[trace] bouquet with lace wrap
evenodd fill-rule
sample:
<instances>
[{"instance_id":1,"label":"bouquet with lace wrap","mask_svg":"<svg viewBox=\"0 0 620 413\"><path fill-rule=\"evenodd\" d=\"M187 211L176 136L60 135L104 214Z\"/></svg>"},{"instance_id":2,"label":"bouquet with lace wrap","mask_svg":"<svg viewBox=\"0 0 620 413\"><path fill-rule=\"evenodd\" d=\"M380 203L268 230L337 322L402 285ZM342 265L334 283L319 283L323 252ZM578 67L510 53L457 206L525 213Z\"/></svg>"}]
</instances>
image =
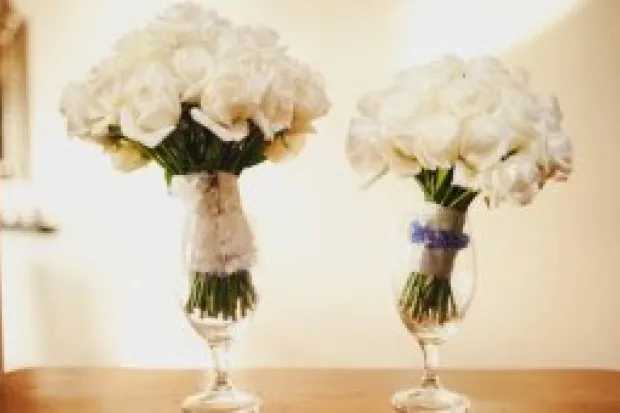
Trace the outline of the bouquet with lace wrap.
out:
<instances>
[{"instance_id":1,"label":"bouquet with lace wrap","mask_svg":"<svg viewBox=\"0 0 620 413\"><path fill-rule=\"evenodd\" d=\"M277 162L291 158L301 150L308 135L314 132L313 121L327 113L329 106L321 77L309 67L289 56L273 30L259 26L238 26L194 2L185 2L170 7L144 27L129 33L117 42L111 55L92 68L85 80L67 85L61 100L61 112L65 118L69 135L99 146L111 157L114 166L121 171L132 171L152 163L162 168L171 192L183 200L187 210L185 245L186 260L191 271L191 288L184 308L191 314L235 320L253 308L256 296L249 278L256 254L252 233L242 209L237 180L243 171L267 160Z\"/></svg>"}]
</instances>

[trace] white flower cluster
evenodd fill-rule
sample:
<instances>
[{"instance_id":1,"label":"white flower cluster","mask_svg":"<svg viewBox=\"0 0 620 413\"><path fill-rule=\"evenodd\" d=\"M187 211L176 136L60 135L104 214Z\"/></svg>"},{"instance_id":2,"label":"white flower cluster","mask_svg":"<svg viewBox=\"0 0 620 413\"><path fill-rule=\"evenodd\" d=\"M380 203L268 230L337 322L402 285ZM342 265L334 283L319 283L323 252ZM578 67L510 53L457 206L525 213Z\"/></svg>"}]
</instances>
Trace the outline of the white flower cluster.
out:
<instances>
[{"instance_id":1,"label":"white flower cluster","mask_svg":"<svg viewBox=\"0 0 620 413\"><path fill-rule=\"evenodd\" d=\"M85 81L70 84L65 90L61 102L61 112L66 117L68 134L109 146L108 134L110 126L118 127L124 137L150 148L157 146L178 125L183 103L195 105L191 113L193 119L207 128L224 141L240 141L248 135L250 120L260 127L266 140L271 140L275 134L284 132L284 139L293 140L313 130L311 121L327 113L329 106L321 78L316 72L287 55L273 30L259 26L237 26L196 2L187 1L170 7L145 27L129 33L115 44L114 53L92 69ZM115 146L112 152L121 157L117 165L123 169L132 169L141 158L135 154L139 145ZM274 139L274 147L267 151L275 159L285 155Z\"/></svg>"},{"instance_id":2,"label":"white flower cluster","mask_svg":"<svg viewBox=\"0 0 620 413\"><path fill-rule=\"evenodd\" d=\"M365 179L372 180L389 170L401 176L415 176L423 169L454 168L454 184L478 191L494 205L504 201L527 205L548 179L565 180L572 170L572 146L562 127L562 115L556 98L537 95L530 91L527 74L523 69L509 70L498 58L486 57L464 60L456 57L446 56L429 64L410 68L398 74L390 87L366 94L360 101L358 107L361 116L352 119L347 142L347 153L352 165Z\"/></svg>"}]
</instances>

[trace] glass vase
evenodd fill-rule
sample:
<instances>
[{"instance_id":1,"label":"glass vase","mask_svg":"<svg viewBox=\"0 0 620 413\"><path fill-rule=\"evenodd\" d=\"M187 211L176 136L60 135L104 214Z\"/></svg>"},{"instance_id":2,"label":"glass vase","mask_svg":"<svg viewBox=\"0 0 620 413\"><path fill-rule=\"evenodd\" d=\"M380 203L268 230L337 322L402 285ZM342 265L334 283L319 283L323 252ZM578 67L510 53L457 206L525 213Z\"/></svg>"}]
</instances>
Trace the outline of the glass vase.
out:
<instances>
[{"instance_id":1,"label":"glass vase","mask_svg":"<svg viewBox=\"0 0 620 413\"><path fill-rule=\"evenodd\" d=\"M429 203L422 213L409 217L406 235L399 239L402 249L394 279L394 285L396 308L403 324L416 340L422 351L424 363L424 372L419 386L395 393L392 398L392 406L396 411L405 413L422 412L467 412L471 404L466 396L444 389L439 379L439 347L456 333L469 308L475 292L476 276L473 246L465 213L458 210Z\"/></svg>"},{"instance_id":2,"label":"glass vase","mask_svg":"<svg viewBox=\"0 0 620 413\"><path fill-rule=\"evenodd\" d=\"M252 233L242 207L236 175L224 172L175 176L171 181L171 192L182 200L185 207L183 242L183 254L184 272L182 280L181 299L182 309L191 326L200 337L205 340L210 350L212 361L212 371L210 383L200 392L185 399L182 406L183 413L240 413L259 412L260 401L257 396L240 390L234 386L231 376L231 355L230 348L242 327L247 323L256 307L258 298L251 271L256 256Z\"/></svg>"}]
</instances>

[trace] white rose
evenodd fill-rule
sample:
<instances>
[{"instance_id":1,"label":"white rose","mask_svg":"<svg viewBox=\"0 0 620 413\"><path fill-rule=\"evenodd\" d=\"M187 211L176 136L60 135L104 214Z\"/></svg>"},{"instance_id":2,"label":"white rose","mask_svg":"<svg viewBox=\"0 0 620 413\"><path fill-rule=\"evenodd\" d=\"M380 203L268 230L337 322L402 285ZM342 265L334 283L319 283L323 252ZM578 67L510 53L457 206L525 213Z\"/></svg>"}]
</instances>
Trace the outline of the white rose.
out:
<instances>
[{"instance_id":1,"label":"white rose","mask_svg":"<svg viewBox=\"0 0 620 413\"><path fill-rule=\"evenodd\" d=\"M288 134L275 138L268 143L264 154L271 162L282 162L291 159L300 153L306 143L307 135L302 133L296 134Z\"/></svg>"},{"instance_id":2,"label":"white rose","mask_svg":"<svg viewBox=\"0 0 620 413\"><path fill-rule=\"evenodd\" d=\"M424 114L434 113L435 108L430 105L423 106L426 102L422 102L419 96L403 90L391 90L382 97L382 103L375 118L388 125L395 127L402 124L411 125L415 122L416 118Z\"/></svg>"},{"instance_id":3,"label":"white rose","mask_svg":"<svg viewBox=\"0 0 620 413\"><path fill-rule=\"evenodd\" d=\"M296 83L293 77L283 73L284 75L275 77L264 95L260 104L260 112L265 118L271 133L266 133L267 136L274 133L290 128L293 120L296 88Z\"/></svg>"},{"instance_id":4,"label":"white rose","mask_svg":"<svg viewBox=\"0 0 620 413\"><path fill-rule=\"evenodd\" d=\"M433 84L433 75L426 66L413 66L397 73L395 77L395 81L396 85L395 89L406 90L412 93L425 93Z\"/></svg>"},{"instance_id":5,"label":"white rose","mask_svg":"<svg viewBox=\"0 0 620 413\"><path fill-rule=\"evenodd\" d=\"M548 136L546 141L547 145L547 160L543 164L543 170L545 173L545 178L560 181L566 180L572 171L573 167L573 152L571 142L566 134L561 132Z\"/></svg>"},{"instance_id":6,"label":"white rose","mask_svg":"<svg viewBox=\"0 0 620 413\"><path fill-rule=\"evenodd\" d=\"M494 112L494 116L501 119L515 129L520 131L532 128L538 122L539 116L539 110L540 106L535 96L529 93L525 93L517 89L505 87L498 90L501 92L501 101Z\"/></svg>"},{"instance_id":7,"label":"white rose","mask_svg":"<svg viewBox=\"0 0 620 413\"><path fill-rule=\"evenodd\" d=\"M393 141L384 140L380 140L375 143L375 147L378 153L383 160L389 167L390 170L396 174L403 177L412 177L420 173L422 168L420 163L416 157L403 151L401 146Z\"/></svg>"},{"instance_id":8,"label":"white rose","mask_svg":"<svg viewBox=\"0 0 620 413\"><path fill-rule=\"evenodd\" d=\"M234 30L230 21L221 17L213 10L204 8L198 2L186 1L170 7L160 14L157 19L148 26L148 30L152 33L160 47L165 48L170 46L173 48L189 46L197 46L204 47L212 53L216 53L219 38L229 32Z\"/></svg>"},{"instance_id":9,"label":"white rose","mask_svg":"<svg viewBox=\"0 0 620 413\"><path fill-rule=\"evenodd\" d=\"M539 191L541 179L540 171L536 163L536 159L525 155L515 155L486 172L481 177L481 187L493 206L505 201L520 205L528 205Z\"/></svg>"},{"instance_id":10,"label":"white rose","mask_svg":"<svg viewBox=\"0 0 620 413\"><path fill-rule=\"evenodd\" d=\"M244 73L236 71L232 66L228 72L221 71L209 80L202 94L199 108L193 108L191 114L195 121L201 124L215 134L224 141L239 141L245 138L249 132L248 120L256 114L263 92L264 86L257 84L263 82L256 81L254 76L248 76Z\"/></svg>"},{"instance_id":11,"label":"white rose","mask_svg":"<svg viewBox=\"0 0 620 413\"><path fill-rule=\"evenodd\" d=\"M265 63L261 54L249 51L247 53L231 56L227 59L218 61L216 68L206 87L202 97L201 105L205 113L211 114L217 121L227 126L231 126L236 120L246 120L252 117L269 85L273 74Z\"/></svg>"},{"instance_id":12,"label":"white rose","mask_svg":"<svg viewBox=\"0 0 620 413\"><path fill-rule=\"evenodd\" d=\"M357 104L357 108L361 115L369 118L378 119L379 114L383 105L385 104L387 93L386 91L373 91L365 94L361 97Z\"/></svg>"},{"instance_id":13,"label":"white rose","mask_svg":"<svg viewBox=\"0 0 620 413\"><path fill-rule=\"evenodd\" d=\"M247 39L247 42L258 48L269 48L276 47L279 41L279 34L274 30L265 26L259 26L242 26L237 29L240 34L242 39Z\"/></svg>"},{"instance_id":14,"label":"white rose","mask_svg":"<svg viewBox=\"0 0 620 413\"><path fill-rule=\"evenodd\" d=\"M178 78L180 82L181 94L181 100L184 102L198 103L207 80L207 76L213 67L213 56L204 48L196 46L189 46L175 50L172 56L172 66L175 74Z\"/></svg>"},{"instance_id":15,"label":"white rose","mask_svg":"<svg viewBox=\"0 0 620 413\"><path fill-rule=\"evenodd\" d=\"M274 30L263 26L241 26L232 30L224 32L218 39L217 49L221 52L231 49L243 48L258 49L283 49L278 45L279 37L278 33Z\"/></svg>"},{"instance_id":16,"label":"white rose","mask_svg":"<svg viewBox=\"0 0 620 413\"><path fill-rule=\"evenodd\" d=\"M472 81L471 79L464 78L455 80L450 87L443 89L438 92L438 105L453 114L457 119L461 120L478 115L488 114L495 110L500 101L500 95L492 87Z\"/></svg>"},{"instance_id":17,"label":"white rose","mask_svg":"<svg viewBox=\"0 0 620 413\"><path fill-rule=\"evenodd\" d=\"M294 109L295 116L310 120L318 118L324 115L329 111L330 103L325 92L323 80L320 74L314 71L307 66L299 65L296 82Z\"/></svg>"},{"instance_id":18,"label":"white rose","mask_svg":"<svg viewBox=\"0 0 620 413\"><path fill-rule=\"evenodd\" d=\"M474 190L478 190L480 187L480 181L479 183L480 174L478 170L474 166L459 158L455 163L453 171L452 184L458 186Z\"/></svg>"},{"instance_id":19,"label":"white rose","mask_svg":"<svg viewBox=\"0 0 620 413\"><path fill-rule=\"evenodd\" d=\"M64 90L61 97L60 106L60 112L65 116L67 123L67 131L70 136L78 136L84 138L96 138L107 134L109 126L114 125L118 123L119 104L120 98L120 85L111 83L98 88L88 83L83 84L71 83Z\"/></svg>"},{"instance_id":20,"label":"white rose","mask_svg":"<svg viewBox=\"0 0 620 413\"><path fill-rule=\"evenodd\" d=\"M461 78L467 67L467 63L460 57L453 55L445 55L440 58L429 63L426 67L432 74L433 77L449 80Z\"/></svg>"},{"instance_id":21,"label":"white rose","mask_svg":"<svg viewBox=\"0 0 620 413\"><path fill-rule=\"evenodd\" d=\"M536 141L539 147L539 162L544 175L543 180L552 179L560 181L566 180L572 171L572 145L567 135L562 128L563 115L556 96L539 97L538 121L533 125L534 129L538 134Z\"/></svg>"},{"instance_id":22,"label":"white rose","mask_svg":"<svg viewBox=\"0 0 620 413\"><path fill-rule=\"evenodd\" d=\"M414 66L398 73L395 78L398 88L407 90L415 94L433 93L448 85L456 79L461 79L466 68L466 62L456 56L446 55L425 65L419 66Z\"/></svg>"},{"instance_id":23,"label":"white rose","mask_svg":"<svg viewBox=\"0 0 620 413\"><path fill-rule=\"evenodd\" d=\"M294 109L297 86L298 66L296 62L279 52L271 51L267 53L261 51L262 58L256 61L260 63L250 70L256 74L261 73L266 85L257 110L252 119L260 127L263 132L265 139L270 140L274 134L291 128L294 116Z\"/></svg>"},{"instance_id":24,"label":"white rose","mask_svg":"<svg viewBox=\"0 0 620 413\"><path fill-rule=\"evenodd\" d=\"M539 133L543 135L550 134L556 134L562 130L563 113L562 112L557 99L555 96L546 96L538 99L537 101L538 105L537 116L537 122L533 125Z\"/></svg>"},{"instance_id":25,"label":"white rose","mask_svg":"<svg viewBox=\"0 0 620 413\"><path fill-rule=\"evenodd\" d=\"M523 90L527 90L528 86L529 86L530 76L529 72L525 68L521 67L516 67L510 70L511 78L512 81L515 86Z\"/></svg>"},{"instance_id":26,"label":"white rose","mask_svg":"<svg viewBox=\"0 0 620 413\"><path fill-rule=\"evenodd\" d=\"M125 100L120 117L120 125L123 135L148 147L152 148L160 144L177 126L181 114L180 93L177 79L163 65L156 63L151 63L143 70L139 70L126 82L124 90Z\"/></svg>"},{"instance_id":27,"label":"white rose","mask_svg":"<svg viewBox=\"0 0 620 413\"><path fill-rule=\"evenodd\" d=\"M91 70L85 84L94 102L99 109L102 119L98 124L97 130L93 132L98 135L106 134L109 125L118 125L120 113L125 98L123 89L126 81L132 74L135 66L134 62L119 56L113 56L103 60Z\"/></svg>"},{"instance_id":28,"label":"white rose","mask_svg":"<svg viewBox=\"0 0 620 413\"><path fill-rule=\"evenodd\" d=\"M73 136L85 138L91 138L95 135L94 131L107 129L106 113L97 104L84 85L76 83L71 83L65 87L62 94L60 104L60 112L66 119L67 132L69 136Z\"/></svg>"},{"instance_id":29,"label":"white rose","mask_svg":"<svg viewBox=\"0 0 620 413\"><path fill-rule=\"evenodd\" d=\"M123 172L130 172L140 168L148 164L151 159L135 142L128 140L120 140L110 145L105 145L104 149L111 157L114 168Z\"/></svg>"},{"instance_id":30,"label":"white rose","mask_svg":"<svg viewBox=\"0 0 620 413\"><path fill-rule=\"evenodd\" d=\"M158 15L158 20L168 24L181 27L187 26L198 26L203 22L215 19L217 15L215 11L206 9L197 1L181 1L172 6L169 7Z\"/></svg>"},{"instance_id":31,"label":"white rose","mask_svg":"<svg viewBox=\"0 0 620 413\"><path fill-rule=\"evenodd\" d=\"M417 175L421 170L421 163L418 157L417 150L417 137L411 133L411 129L400 125L390 126L384 123L377 123L378 132L378 136L373 142L375 149L379 155L388 166L391 171L400 176L409 177ZM369 137L373 136L369 133Z\"/></svg>"},{"instance_id":32,"label":"white rose","mask_svg":"<svg viewBox=\"0 0 620 413\"><path fill-rule=\"evenodd\" d=\"M507 86L513 83L510 72L506 65L498 58L490 56L484 56L482 57L472 59L467 62L467 68L464 73L464 77L479 82L481 81L498 86L505 85Z\"/></svg>"},{"instance_id":33,"label":"white rose","mask_svg":"<svg viewBox=\"0 0 620 413\"><path fill-rule=\"evenodd\" d=\"M176 41L174 37L165 34L157 31L151 25L144 28L131 31L127 33L114 43L114 49L118 55L125 59L131 60L139 62L148 59L167 59L176 45Z\"/></svg>"},{"instance_id":34,"label":"white rose","mask_svg":"<svg viewBox=\"0 0 620 413\"><path fill-rule=\"evenodd\" d=\"M498 162L509 152L511 141L515 135L515 131L501 119L489 116L482 116L472 120L465 125L462 131L460 139L460 157L469 165L480 171L491 167Z\"/></svg>"},{"instance_id":35,"label":"white rose","mask_svg":"<svg viewBox=\"0 0 620 413\"><path fill-rule=\"evenodd\" d=\"M459 142L458 138L460 131L459 123L452 115L436 115L424 117L417 122L414 131L416 138L416 152L417 158L427 169L444 168L448 168L457 160L459 153Z\"/></svg>"},{"instance_id":36,"label":"white rose","mask_svg":"<svg viewBox=\"0 0 620 413\"><path fill-rule=\"evenodd\" d=\"M313 120L327 113L330 105L325 92L322 78L315 72L278 51L260 53L267 56L266 61L262 63L264 76L269 84L262 97L257 114L253 120L263 129L266 139L270 139L273 134L282 131L293 133L301 124L310 127Z\"/></svg>"},{"instance_id":37,"label":"white rose","mask_svg":"<svg viewBox=\"0 0 620 413\"><path fill-rule=\"evenodd\" d=\"M387 163L379 153L376 147L376 143L379 138L379 127L376 121L369 118L352 118L349 127L348 136L346 140L345 153L352 168L360 177L363 183L368 184L385 173L388 167Z\"/></svg>"},{"instance_id":38,"label":"white rose","mask_svg":"<svg viewBox=\"0 0 620 413\"><path fill-rule=\"evenodd\" d=\"M108 90L114 90L120 92L122 87L122 83L135 72L136 62L131 57L115 54L106 58L101 61L89 71L86 82L89 88L98 94L103 93Z\"/></svg>"},{"instance_id":39,"label":"white rose","mask_svg":"<svg viewBox=\"0 0 620 413\"><path fill-rule=\"evenodd\" d=\"M534 160L521 161L517 158L508 161L512 161L510 173L511 178L512 178L508 193L508 201L514 204L521 205L526 205L532 202L535 196L540 191L540 172Z\"/></svg>"},{"instance_id":40,"label":"white rose","mask_svg":"<svg viewBox=\"0 0 620 413\"><path fill-rule=\"evenodd\" d=\"M193 1L183 1L168 8L158 15L153 27L157 27L161 28L166 27L178 35L199 35L201 27L230 27L230 22L226 19L220 18L216 11L203 7L200 3ZM176 39L182 42L187 39Z\"/></svg>"},{"instance_id":41,"label":"white rose","mask_svg":"<svg viewBox=\"0 0 620 413\"><path fill-rule=\"evenodd\" d=\"M90 138L100 137L106 134L110 125L117 125L122 97L122 84L128 70L128 64L126 60L114 57L105 59L89 71L86 81L82 83L72 82L65 88L61 97L60 110L67 120L68 135Z\"/></svg>"},{"instance_id":42,"label":"white rose","mask_svg":"<svg viewBox=\"0 0 620 413\"><path fill-rule=\"evenodd\" d=\"M308 134L316 132L313 126L309 119L293 118L288 129L268 142L265 152L266 157L273 162L279 162L291 159L298 155L306 144Z\"/></svg>"}]
</instances>

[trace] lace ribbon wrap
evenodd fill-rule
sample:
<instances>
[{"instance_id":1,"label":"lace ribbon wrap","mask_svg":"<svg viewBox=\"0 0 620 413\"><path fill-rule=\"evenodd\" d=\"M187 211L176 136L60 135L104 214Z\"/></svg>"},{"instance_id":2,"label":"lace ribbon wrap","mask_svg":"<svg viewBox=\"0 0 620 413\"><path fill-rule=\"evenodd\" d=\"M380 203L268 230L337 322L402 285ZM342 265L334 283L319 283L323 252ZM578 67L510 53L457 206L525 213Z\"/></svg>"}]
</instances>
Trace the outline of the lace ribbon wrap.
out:
<instances>
[{"instance_id":1,"label":"lace ribbon wrap","mask_svg":"<svg viewBox=\"0 0 620 413\"><path fill-rule=\"evenodd\" d=\"M459 250L467 246L469 238L463 231L466 215L457 210L437 205L424 222L414 221L412 225L412 242L425 244L419 266L419 272L425 274L443 278L450 278L456 256Z\"/></svg>"},{"instance_id":2,"label":"lace ribbon wrap","mask_svg":"<svg viewBox=\"0 0 620 413\"><path fill-rule=\"evenodd\" d=\"M238 270L246 270L252 267L257 259L253 235L243 210L236 175L224 172L217 172L212 174L202 173L174 176L170 186L171 194L181 199L187 208L183 238L183 248L187 268L194 272L215 273L220 276L226 276Z\"/></svg>"}]
</instances>

